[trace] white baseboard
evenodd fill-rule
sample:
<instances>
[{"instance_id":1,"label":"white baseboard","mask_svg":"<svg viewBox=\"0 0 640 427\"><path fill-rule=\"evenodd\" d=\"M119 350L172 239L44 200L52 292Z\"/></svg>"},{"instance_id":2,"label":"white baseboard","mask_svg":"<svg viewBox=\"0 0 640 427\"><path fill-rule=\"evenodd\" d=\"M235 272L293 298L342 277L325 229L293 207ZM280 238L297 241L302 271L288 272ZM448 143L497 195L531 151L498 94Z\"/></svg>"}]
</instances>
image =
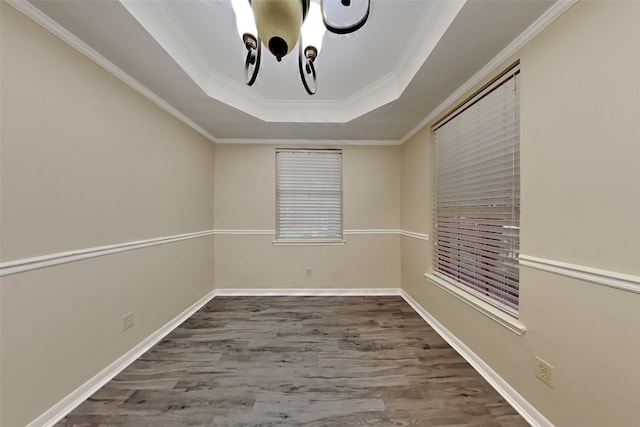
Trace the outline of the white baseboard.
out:
<instances>
[{"instance_id":1,"label":"white baseboard","mask_svg":"<svg viewBox=\"0 0 640 427\"><path fill-rule=\"evenodd\" d=\"M159 329L153 333L97 374L27 425L27 427L49 427L54 425L68 414L138 358L161 340L178 326L206 304L215 296L213 291L206 295Z\"/></svg>"},{"instance_id":2,"label":"white baseboard","mask_svg":"<svg viewBox=\"0 0 640 427\"><path fill-rule=\"evenodd\" d=\"M222 288L214 290L215 296L396 296L401 294L400 288L344 288L346 289L316 288L302 289L296 288L266 289L247 289Z\"/></svg>"},{"instance_id":3,"label":"white baseboard","mask_svg":"<svg viewBox=\"0 0 640 427\"><path fill-rule=\"evenodd\" d=\"M406 291L402 290L400 294L407 303L453 348L503 397L531 426L538 427L554 427L552 423L548 420L534 407L527 401L474 352L439 322L410 296Z\"/></svg>"}]
</instances>

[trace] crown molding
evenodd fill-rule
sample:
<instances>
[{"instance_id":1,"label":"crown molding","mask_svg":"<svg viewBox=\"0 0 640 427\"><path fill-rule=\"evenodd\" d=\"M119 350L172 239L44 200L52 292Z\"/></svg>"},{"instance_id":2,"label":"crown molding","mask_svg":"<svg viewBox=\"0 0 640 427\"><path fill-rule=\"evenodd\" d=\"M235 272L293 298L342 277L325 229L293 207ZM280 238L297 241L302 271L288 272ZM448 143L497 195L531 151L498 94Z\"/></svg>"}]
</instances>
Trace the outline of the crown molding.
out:
<instances>
[{"instance_id":1,"label":"crown molding","mask_svg":"<svg viewBox=\"0 0 640 427\"><path fill-rule=\"evenodd\" d=\"M207 78L207 84L204 93L208 96L246 113L254 117L267 121L269 117L261 117L264 111L268 111L268 101L256 92L251 90L227 76L210 67Z\"/></svg>"},{"instance_id":2,"label":"crown molding","mask_svg":"<svg viewBox=\"0 0 640 427\"><path fill-rule=\"evenodd\" d=\"M217 138L215 143L222 144L249 144L268 145L291 146L395 146L403 144L400 140L336 140L314 139L258 139L236 138Z\"/></svg>"},{"instance_id":3,"label":"crown molding","mask_svg":"<svg viewBox=\"0 0 640 427\"><path fill-rule=\"evenodd\" d=\"M194 47L195 43L189 34L179 22L176 16L166 2L142 0L119 0L120 3L129 13L174 60L185 72L203 91L207 90L209 70L212 66L198 49Z\"/></svg>"},{"instance_id":4,"label":"crown molding","mask_svg":"<svg viewBox=\"0 0 640 427\"><path fill-rule=\"evenodd\" d=\"M117 78L155 104L212 142L216 142L215 137L139 82L89 46L75 36L59 24L50 18L30 3L25 0L5 0L7 3L64 42Z\"/></svg>"},{"instance_id":5,"label":"crown molding","mask_svg":"<svg viewBox=\"0 0 640 427\"><path fill-rule=\"evenodd\" d=\"M268 100L245 86L238 83L227 76L212 69L209 76L207 95L266 122L273 123L346 123L399 98L402 92L395 74L389 73L369 85L345 100Z\"/></svg>"},{"instance_id":6,"label":"crown molding","mask_svg":"<svg viewBox=\"0 0 640 427\"><path fill-rule=\"evenodd\" d=\"M411 130L400 140L402 145L455 103L460 98L478 84L506 60L514 54L559 17L579 0L558 0L541 16L495 57L468 80L433 110L417 125Z\"/></svg>"},{"instance_id":7,"label":"crown molding","mask_svg":"<svg viewBox=\"0 0 640 427\"><path fill-rule=\"evenodd\" d=\"M345 123L357 118L393 101L398 99L401 95L405 88L401 86L395 72L391 72L373 82L343 101L343 106L345 117Z\"/></svg>"},{"instance_id":8,"label":"crown molding","mask_svg":"<svg viewBox=\"0 0 640 427\"><path fill-rule=\"evenodd\" d=\"M462 8L467 0L450 0L445 2L430 2L419 21L423 24L416 28L410 40L406 45L403 53L395 67L393 72L398 79L401 94L413 79Z\"/></svg>"}]
</instances>

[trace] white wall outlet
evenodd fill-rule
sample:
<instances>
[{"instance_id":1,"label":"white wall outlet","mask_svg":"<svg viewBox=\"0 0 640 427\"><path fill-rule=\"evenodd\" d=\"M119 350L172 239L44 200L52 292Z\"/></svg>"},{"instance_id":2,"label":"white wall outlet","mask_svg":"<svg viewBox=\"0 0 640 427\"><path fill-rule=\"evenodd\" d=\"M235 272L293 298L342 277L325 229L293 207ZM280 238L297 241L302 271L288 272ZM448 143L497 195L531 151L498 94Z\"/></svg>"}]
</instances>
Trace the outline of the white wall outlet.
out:
<instances>
[{"instance_id":1,"label":"white wall outlet","mask_svg":"<svg viewBox=\"0 0 640 427\"><path fill-rule=\"evenodd\" d=\"M548 363L540 358L536 356L536 368L535 373L536 377L546 384L553 389L552 372L553 374L553 366Z\"/></svg>"},{"instance_id":2,"label":"white wall outlet","mask_svg":"<svg viewBox=\"0 0 640 427\"><path fill-rule=\"evenodd\" d=\"M125 331L133 327L134 325L134 312L131 312L126 314L122 317L123 323L123 331Z\"/></svg>"}]
</instances>

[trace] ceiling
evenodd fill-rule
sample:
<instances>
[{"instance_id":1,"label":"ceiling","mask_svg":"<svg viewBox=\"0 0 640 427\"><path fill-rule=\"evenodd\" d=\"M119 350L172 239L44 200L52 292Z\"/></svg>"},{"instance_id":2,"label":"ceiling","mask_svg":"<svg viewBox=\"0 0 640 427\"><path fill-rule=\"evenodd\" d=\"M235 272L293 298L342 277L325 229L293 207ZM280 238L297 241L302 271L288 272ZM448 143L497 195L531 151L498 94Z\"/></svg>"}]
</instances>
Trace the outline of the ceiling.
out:
<instances>
[{"instance_id":1,"label":"ceiling","mask_svg":"<svg viewBox=\"0 0 640 427\"><path fill-rule=\"evenodd\" d=\"M295 53L287 55L280 63L264 48L259 78L251 88L244 84L244 47L235 28L235 17L229 0L115 0L93 1L61 0L30 0L26 9L64 38L98 62L209 138L219 142L251 142L286 140L302 143L368 143L375 144L400 143L418 127L428 115L545 13L556 2L552 0L455 0L373 0L368 23L356 33L340 36L327 32L316 64L319 91L313 96L307 95L301 83ZM340 5L327 6L328 13L339 21L355 20L364 7L364 0L353 0L349 16ZM326 0L325 4L340 3L336 0Z\"/></svg>"}]
</instances>

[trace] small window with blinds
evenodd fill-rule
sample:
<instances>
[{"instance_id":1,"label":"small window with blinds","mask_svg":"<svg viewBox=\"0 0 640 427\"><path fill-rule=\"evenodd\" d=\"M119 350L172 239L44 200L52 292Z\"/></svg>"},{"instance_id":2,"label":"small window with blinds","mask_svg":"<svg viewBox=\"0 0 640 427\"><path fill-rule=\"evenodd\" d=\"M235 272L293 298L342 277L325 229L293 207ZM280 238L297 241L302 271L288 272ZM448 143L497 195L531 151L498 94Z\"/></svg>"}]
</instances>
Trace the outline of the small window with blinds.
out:
<instances>
[{"instance_id":1,"label":"small window with blinds","mask_svg":"<svg viewBox=\"0 0 640 427\"><path fill-rule=\"evenodd\" d=\"M342 241L343 235L342 204L342 150L277 149L276 157L276 241L327 242Z\"/></svg>"},{"instance_id":2,"label":"small window with blinds","mask_svg":"<svg viewBox=\"0 0 640 427\"><path fill-rule=\"evenodd\" d=\"M434 127L437 164L435 219L434 275L453 283L505 311L517 316L519 303L519 230L520 226L519 107L519 68L510 70L485 88Z\"/></svg>"}]
</instances>

